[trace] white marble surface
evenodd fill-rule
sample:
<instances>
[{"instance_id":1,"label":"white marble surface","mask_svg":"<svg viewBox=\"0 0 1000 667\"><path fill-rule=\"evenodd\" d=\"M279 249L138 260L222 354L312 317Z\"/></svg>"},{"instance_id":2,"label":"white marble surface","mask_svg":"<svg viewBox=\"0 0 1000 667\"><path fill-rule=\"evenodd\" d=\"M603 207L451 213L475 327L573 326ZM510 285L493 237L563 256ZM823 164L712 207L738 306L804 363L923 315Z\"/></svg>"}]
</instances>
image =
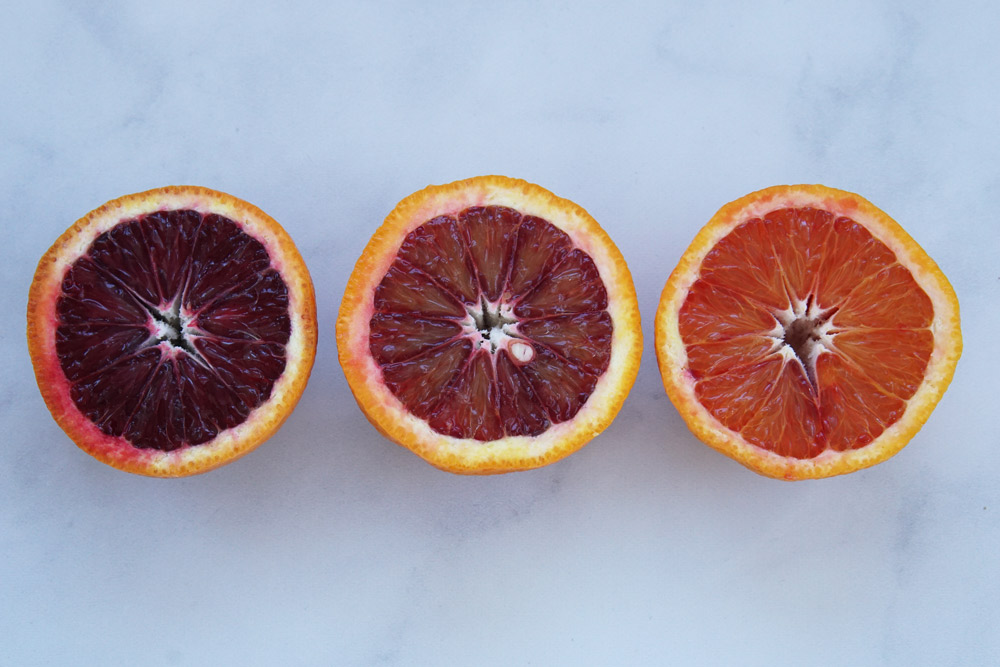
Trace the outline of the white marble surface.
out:
<instances>
[{"instance_id":1,"label":"white marble surface","mask_svg":"<svg viewBox=\"0 0 1000 667\"><path fill-rule=\"evenodd\" d=\"M846 2L410 3L106 2L7 2L0 28L0 205L3 217L0 412L0 665L997 665L1000 661L1000 424L997 407L1000 270L1000 58L997 3ZM333 323L347 277L369 234L398 200L418 188L483 173L502 173L536 182L587 207L621 247L635 275L647 342L639 378L616 423L583 451L542 470L487 478L464 478L439 472L376 434L358 411L337 362ZM761 478L697 442L662 391L652 348L652 322L659 291L687 243L720 205L755 189L784 182L819 182L860 192L898 219L941 265L961 297L966 348L952 386L922 432L892 461L843 478L792 484ZM35 263L53 240L78 217L115 196L170 183L206 184L252 201L281 221L299 244L317 285L321 338L316 367L303 401L281 432L250 456L202 477L165 481L119 473L79 451L50 418L36 388L24 340L24 307Z\"/></svg>"}]
</instances>

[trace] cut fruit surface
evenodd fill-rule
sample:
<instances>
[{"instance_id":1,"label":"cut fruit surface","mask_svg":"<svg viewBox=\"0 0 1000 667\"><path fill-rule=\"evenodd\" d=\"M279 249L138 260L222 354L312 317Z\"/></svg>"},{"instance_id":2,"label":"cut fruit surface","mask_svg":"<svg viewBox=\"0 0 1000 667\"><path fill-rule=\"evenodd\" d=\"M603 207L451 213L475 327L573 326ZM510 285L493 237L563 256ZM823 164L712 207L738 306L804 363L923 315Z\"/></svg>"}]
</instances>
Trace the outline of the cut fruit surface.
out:
<instances>
[{"instance_id":1,"label":"cut fruit surface","mask_svg":"<svg viewBox=\"0 0 1000 667\"><path fill-rule=\"evenodd\" d=\"M608 236L582 208L528 182L497 176L486 176L424 189L399 203L370 241L349 280L336 325L339 357L358 405L379 431L442 469L460 473L485 474L539 467L574 452L612 422L634 381L641 351L641 332L634 288L625 261Z\"/></svg>"},{"instance_id":2,"label":"cut fruit surface","mask_svg":"<svg viewBox=\"0 0 1000 667\"><path fill-rule=\"evenodd\" d=\"M751 194L722 208L695 238L664 287L656 318L656 351L666 391L693 432L703 441L760 473L788 480L844 474L879 462L898 452L925 422L951 380L962 348L957 297L940 269L894 220L860 196L825 186L776 186Z\"/></svg>"},{"instance_id":3,"label":"cut fruit surface","mask_svg":"<svg viewBox=\"0 0 1000 667\"><path fill-rule=\"evenodd\" d=\"M29 293L27 336L39 388L56 421L82 449L115 468L153 476L182 476L207 471L247 453L273 434L293 409L306 384L316 352L316 320L314 292L306 267L286 232L275 221L254 206L223 193L192 186L176 186L121 197L95 210L69 228L41 259Z\"/></svg>"}]
</instances>

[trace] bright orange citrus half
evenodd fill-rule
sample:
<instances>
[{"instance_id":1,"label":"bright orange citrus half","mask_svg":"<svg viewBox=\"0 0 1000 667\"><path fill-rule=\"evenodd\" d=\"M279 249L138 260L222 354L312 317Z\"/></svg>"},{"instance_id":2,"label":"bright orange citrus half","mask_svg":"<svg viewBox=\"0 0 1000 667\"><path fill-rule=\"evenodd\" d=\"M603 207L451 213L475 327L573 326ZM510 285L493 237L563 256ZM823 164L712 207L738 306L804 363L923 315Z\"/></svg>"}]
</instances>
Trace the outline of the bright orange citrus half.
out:
<instances>
[{"instance_id":1,"label":"bright orange citrus half","mask_svg":"<svg viewBox=\"0 0 1000 667\"><path fill-rule=\"evenodd\" d=\"M98 459L121 470L153 476L176 477L208 471L249 452L273 434L292 411L306 385L314 359L317 335L314 293L306 266L286 232L263 211L230 195L199 187L177 186L121 197L96 209L72 225L41 258L30 289L27 317L28 345L41 394L57 422L77 445Z\"/></svg>"},{"instance_id":2,"label":"bright orange citrus half","mask_svg":"<svg viewBox=\"0 0 1000 667\"><path fill-rule=\"evenodd\" d=\"M484 176L421 190L400 202L370 240L349 279L338 317L337 336L340 361L361 410L381 433L442 469L465 474L498 473L544 466L577 450L612 423L635 379L641 352L640 319L632 280L624 259L607 234L584 209L531 183L499 176Z\"/></svg>"},{"instance_id":3,"label":"bright orange citrus half","mask_svg":"<svg viewBox=\"0 0 1000 667\"><path fill-rule=\"evenodd\" d=\"M725 205L693 240L663 289L655 324L657 356L666 391L696 437L763 475L791 480L843 474L881 462L898 452L923 425L951 381L962 346L957 297L937 265L893 219L858 195L818 185L774 186Z\"/></svg>"}]
</instances>

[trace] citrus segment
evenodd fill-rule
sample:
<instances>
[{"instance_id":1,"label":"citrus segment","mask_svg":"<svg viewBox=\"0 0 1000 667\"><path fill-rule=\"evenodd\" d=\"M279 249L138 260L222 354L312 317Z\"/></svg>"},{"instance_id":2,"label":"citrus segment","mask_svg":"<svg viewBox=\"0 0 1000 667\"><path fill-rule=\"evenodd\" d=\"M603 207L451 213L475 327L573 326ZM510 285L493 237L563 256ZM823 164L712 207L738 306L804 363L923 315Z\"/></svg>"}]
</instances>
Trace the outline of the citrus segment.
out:
<instances>
[{"instance_id":1,"label":"citrus segment","mask_svg":"<svg viewBox=\"0 0 1000 667\"><path fill-rule=\"evenodd\" d=\"M381 367L385 382L389 389L418 417L427 418L432 416L436 407L441 404L442 394L473 351L472 342L462 338L455 338L444 345L432 348L416 357L399 363L387 364Z\"/></svg>"},{"instance_id":2,"label":"citrus segment","mask_svg":"<svg viewBox=\"0 0 1000 667\"><path fill-rule=\"evenodd\" d=\"M501 177L481 177L444 186L432 186L400 202L368 245L349 282L338 320L338 344L342 365L362 410L381 431L443 469L468 473L502 472L540 466L574 451L610 423L634 380L641 343L634 289L621 255L593 219L577 206L534 185Z\"/></svg>"},{"instance_id":3,"label":"citrus segment","mask_svg":"<svg viewBox=\"0 0 1000 667\"><path fill-rule=\"evenodd\" d=\"M572 248L572 242L567 234L556 227L537 217L525 216L522 220L518 229L516 253L518 261L512 265L509 277L509 287L512 293L527 294L537 282L550 274L553 268L561 263L565 256Z\"/></svg>"},{"instance_id":4,"label":"citrus segment","mask_svg":"<svg viewBox=\"0 0 1000 667\"><path fill-rule=\"evenodd\" d=\"M490 206L488 207L471 207L460 212L457 217L456 231L461 235L465 235L473 268L478 275L480 291L488 302L498 301L506 281L512 249L521 217L518 212L506 207ZM467 277L464 282L469 285Z\"/></svg>"},{"instance_id":5,"label":"citrus segment","mask_svg":"<svg viewBox=\"0 0 1000 667\"><path fill-rule=\"evenodd\" d=\"M376 292L375 303L377 311L381 313L406 313L417 312L429 317L438 316L461 317L466 313L460 301L436 283L428 274L400 259L397 263L392 266Z\"/></svg>"},{"instance_id":6,"label":"citrus segment","mask_svg":"<svg viewBox=\"0 0 1000 667\"><path fill-rule=\"evenodd\" d=\"M396 362L409 360L427 350L439 346L460 335L462 331L460 324L454 320L421 318L403 314L379 312L373 315L370 324L371 353L378 363L383 366Z\"/></svg>"},{"instance_id":7,"label":"citrus segment","mask_svg":"<svg viewBox=\"0 0 1000 667\"><path fill-rule=\"evenodd\" d=\"M423 267L424 273L435 277L437 283L444 289L455 295L463 302L475 301L479 290L478 284L469 278L472 272L467 244L463 242L457 221L447 215L430 221L411 232L403 242L398 254L398 259L414 267Z\"/></svg>"},{"instance_id":8,"label":"citrus segment","mask_svg":"<svg viewBox=\"0 0 1000 667\"><path fill-rule=\"evenodd\" d=\"M918 390L933 349L934 341L931 331L925 328L911 330L899 329L874 329L861 328L841 331L837 336L836 345L840 360L861 372L882 392L906 400Z\"/></svg>"},{"instance_id":9,"label":"citrus segment","mask_svg":"<svg viewBox=\"0 0 1000 667\"><path fill-rule=\"evenodd\" d=\"M117 468L157 476L187 475L216 467L252 449L269 436L287 416L304 387L315 350L315 306L307 271L285 232L261 211L228 195L201 188L175 186L120 198L89 214L69 229L43 257L33 282L28 313L29 346L42 393L58 422L83 449Z\"/></svg>"},{"instance_id":10,"label":"citrus segment","mask_svg":"<svg viewBox=\"0 0 1000 667\"><path fill-rule=\"evenodd\" d=\"M465 357L463 364L453 370L449 383L429 419L429 424L437 432L457 438L473 438L480 441L494 440L503 436L504 429L499 412L500 393L496 391L493 366L490 358L484 354L473 354Z\"/></svg>"},{"instance_id":11,"label":"citrus segment","mask_svg":"<svg viewBox=\"0 0 1000 667\"><path fill-rule=\"evenodd\" d=\"M535 287L525 294L512 294L514 298L521 297L512 311L517 317L528 320L533 318L552 317L566 314L603 311L607 305L607 294L593 260L581 250L573 250L565 254L560 262L549 269L544 278L539 279Z\"/></svg>"},{"instance_id":12,"label":"citrus segment","mask_svg":"<svg viewBox=\"0 0 1000 667\"><path fill-rule=\"evenodd\" d=\"M605 310L544 318L525 320L519 325L519 331L525 338L540 346L545 346L563 358L571 358L586 368L595 376L605 371L610 361L610 352L613 335L613 327L610 316Z\"/></svg>"},{"instance_id":13,"label":"citrus segment","mask_svg":"<svg viewBox=\"0 0 1000 667\"><path fill-rule=\"evenodd\" d=\"M764 474L791 479L839 474L879 462L897 452L923 423L948 384L961 351L957 298L938 267L893 220L859 196L819 186L780 186L752 194L723 208L697 236L666 284L656 319L657 353L666 389L693 431L710 444Z\"/></svg>"},{"instance_id":14,"label":"citrus segment","mask_svg":"<svg viewBox=\"0 0 1000 667\"><path fill-rule=\"evenodd\" d=\"M509 436L537 436L545 432L551 424L550 418L527 377L507 355L500 355L497 360L497 381L499 389L498 393L506 397L499 407L502 422Z\"/></svg>"}]
</instances>

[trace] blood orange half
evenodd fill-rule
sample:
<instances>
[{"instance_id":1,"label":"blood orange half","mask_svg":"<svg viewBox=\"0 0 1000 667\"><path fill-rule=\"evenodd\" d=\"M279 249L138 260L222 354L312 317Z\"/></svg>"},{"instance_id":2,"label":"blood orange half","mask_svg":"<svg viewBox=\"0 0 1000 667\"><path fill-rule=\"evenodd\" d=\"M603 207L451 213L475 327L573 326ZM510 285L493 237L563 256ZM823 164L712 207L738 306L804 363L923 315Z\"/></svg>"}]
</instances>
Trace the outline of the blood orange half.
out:
<instances>
[{"instance_id":1,"label":"blood orange half","mask_svg":"<svg viewBox=\"0 0 1000 667\"><path fill-rule=\"evenodd\" d=\"M161 477L190 475L212 469L251 451L275 432L291 412L304 389L314 360L317 333L314 292L305 264L284 229L259 209L232 196L204 188L180 186L153 190L116 199L88 214L69 228L41 258L30 291L27 318L28 345L41 394L57 422L81 448L103 462L126 471Z\"/></svg>"},{"instance_id":2,"label":"blood orange half","mask_svg":"<svg viewBox=\"0 0 1000 667\"><path fill-rule=\"evenodd\" d=\"M753 193L722 208L698 234L665 285L656 318L656 352L667 393L693 432L702 440L761 474L790 480L844 474L883 461L899 451L922 426L949 384L962 349L958 302L951 285L934 262L896 222L861 196L821 186L777 186Z\"/></svg>"},{"instance_id":3,"label":"blood orange half","mask_svg":"<svg viewBox=\"0 0 1000 667\"><path fill-rule=\"evenodd\" d=\"M363 412L379 431L441 469L478 475L540 467L574 452L609 425L620 408L636 376L641 350L640 320L631 275L618 249L584 209L533 184L498 176L485 176L425 189L401 201L370 240L349 279L337 322L338 351L348 382Z\"/></svg>"}]
</instances>

